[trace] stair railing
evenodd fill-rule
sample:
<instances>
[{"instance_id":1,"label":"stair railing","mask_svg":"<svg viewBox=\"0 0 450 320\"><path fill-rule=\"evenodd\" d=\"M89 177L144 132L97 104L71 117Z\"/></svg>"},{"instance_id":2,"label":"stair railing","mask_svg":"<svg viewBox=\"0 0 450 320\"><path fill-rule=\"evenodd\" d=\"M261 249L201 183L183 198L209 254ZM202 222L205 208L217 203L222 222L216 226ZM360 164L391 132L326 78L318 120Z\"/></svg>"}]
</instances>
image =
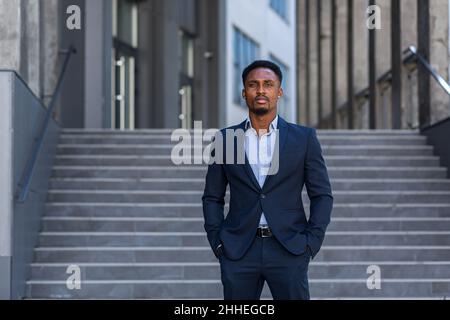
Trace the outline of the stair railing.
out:
<instances>
[{"instance_id":1,"label":"stair railing","mask_svg":"<svg viewBox=\"0 0 450 320\"><path fill-rule=\"evenodd\" d=\"M430 64L427 60L422 57L415 46L411 46L403 52L406 53L410 52L417 60L430 74L437 82L446 93L450 96L450 86L447 82Z\"/></svg>"},{"instance_id":2,"label":"stair railing","mask_svg":"<svg viewBox=\"0 0 450 320\"><path fill-rule=\"evenodd\" d=\"M28 196L32 179L36 166L43 144L49 123L52 116L56 100L60 92L63 80L72 54L76 54L76 50L72 45L66 50L61 51L65 56L61 71L49 105L47 109L45 117L34 140L31 152L18 185L15 197L18 202L21 203L25 202Z\"/></svg>"},{"instance_id":3,"label":"stair railing","mask_svg":"<svg viewBox=\"0 0 450 320\"><path fill-rule=\"evenodd\" d=\"M431 65L418 51L415 46L410 46L402 52L406 55L403 59L402 62L404 66L420 63L437 82L444 91L450 98L450 86L447 82ZM392 75L392 69L390 69L378 77L376 83L382 98L385 98L384 94L391 87ZM357 108L360 114L363 106L368 100L370 96L370 90L368 86L355 93L354 97L355 101L355 108ZM348 102L346 102L337 108L338 118L343 116L347 111ZM327 127L331 126L332 116L331 114L321 120L320 127ZM411 91L408 97L412 100L412 87L411 74L413 70L411 68L408 73L409 85L409 90ZM410 129L418 129L420 126L414 123L411 110L411 118L408 125ZM410 102L410 109L412 107L411 100ZM383 99L383 103L387 102ZM386 109L385 105L384 109Z\"/></svg>"}]
</instances>

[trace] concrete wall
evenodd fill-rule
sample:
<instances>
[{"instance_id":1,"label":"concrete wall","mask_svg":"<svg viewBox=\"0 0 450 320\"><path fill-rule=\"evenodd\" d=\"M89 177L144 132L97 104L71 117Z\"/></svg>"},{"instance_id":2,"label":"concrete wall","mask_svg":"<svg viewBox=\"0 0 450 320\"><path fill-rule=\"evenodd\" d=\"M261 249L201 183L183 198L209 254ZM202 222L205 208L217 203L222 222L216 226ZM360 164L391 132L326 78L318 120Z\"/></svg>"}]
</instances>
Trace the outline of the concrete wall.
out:
<instances>
[{"instance_id":1,"label":"concrete wall","mask_svg":"<svg viewBox=\"0 0 450 320\"><path fill-rule=\"evenodd\" d=\"M0 69L9 69L18 72L31 89L35 95L41 98L51 93L55 83L58 46L58 38L56 34L57 27L55 22L57 18L56 12L58 7L58 0L0 0L0 55L2 58L0 61Z\"/></svg>"},{"instance_id":2,"label":"concrete wall","mask_svg":"<svg viewBox=\"0 0 450 320\"><path fill-rule=\"evenodd\" d=\"M0 61L0 69L8 69L19 70L20 66L20 44L21 46L20 38L21 34L20 21L21 17L19 8L20 0L0 0L0 55L2 58Z\"/></svg>"},{"instance_id":3,"label":"concrete wall","mask_svg":"<svg viewBox=\"0 0 450 320\"><path fill-rule=\"evenodd\" d=\"M105 126L107 121L104 114L108 114L111 107L111 83L110 79L111 75L111 63L112 41L111 18L112 10L110 0L91 0L86 2L85 29L86 27L84 53L85 57L84 74L85 74L84 89L85 94L84 101L84 128L101 128Z\"/></svg>"},{"instance_id":4,"label":"concrete wall","mask_svg":"<svg viewBox=\"0 0 450 320\"><path fill-rule=\"evenodd\" d=\"M226 0L226 34L219 35L226 37L226 102L227 109L226 124L229 125L242 122L248 116L248 109L235 104L233 100L233 28L236 27L249 36L260 45L261 58L266 59L272 54L284 63L290 69L290 85L285 90L289 92L290 102L289 108L291 117L286 120L295 122L297 120L296 101L296 43L295 39L296 31L296 1L292 0L288 0L288 23L280 18L270 7L269 0L249 0L245 1L233 0Z\"/></svg>"},{"instance_id":5,"label":"concrete wall","mask_svg":"<svg viewBox=\"0 0 450 320\"><path fill-rule=\"evenodd\" d=\"M38 159L32 180L28 197L24 203L19 203L14 199L21 189L18 185L30 156L34 140L38 133L45 115L46 109L23 81L12 71L1 71L0 76L0 96L4 117L1 118L0 129L0 167L2 176L0 188L0 222L0 269L6 273L0 273L0 298L9 299L17 299L25 296L25 282L29 277L29 266L33 257L34 248L37 244L37 237L47 196L48 182L51 172L58 134L58 127L53 119L50 123L42 150Z\"/></svg>"},{"instance_id":6,"label":"concrete wall","mask_svg":"<svg viewBox=\"0 0 450 320\"><path fill-rule=\"evenodd\" d=\"M434 146L434 154L440 157L440 161L441 165L447 168L447 177L450 178L450 147L448 142L448 138L450 135L450 118L439 122L422 130L422 134L428 137L427 138L428 143Z\"/></svg>"},{"instance_id":7,"label":"concrete wall","mask_svg":"<svg viewBox=\"0 0 450 320\"><path fill-rule=\"evenodd\" d=\"M0 69L15 70L28 85L34 94L48 105L55 88L61 68L59 50L74 45L78 50L78 54L73 56L65 79L60 102L55 111L57 119L66 127L91 127L100 128L105 126L104 109L109 111L110 97L111 42L110 17L108 10L111 0L90 0L85 7L85 0L0 0ZM67 30L66 25L66 8L73 4L78 5L82 10L82 30Z\"/></svg>"},{"instance_id":8,"label":"concrete wall","mask_svg":"<svg viewBox=\"0 0 450 320\"><path fill-rule=\"evenodd\" d=\"M0 161L0 230L0 299L9 299L11 290L11 267L12 245L12 234L13 190L13 176L11 168L13 164L12 129L13 125L12 114L12 93L13 79L10 73L0 72L0 104L2 107L2 117L0 117L0 144L1 148Z\"/></svg>"}]
</instances>

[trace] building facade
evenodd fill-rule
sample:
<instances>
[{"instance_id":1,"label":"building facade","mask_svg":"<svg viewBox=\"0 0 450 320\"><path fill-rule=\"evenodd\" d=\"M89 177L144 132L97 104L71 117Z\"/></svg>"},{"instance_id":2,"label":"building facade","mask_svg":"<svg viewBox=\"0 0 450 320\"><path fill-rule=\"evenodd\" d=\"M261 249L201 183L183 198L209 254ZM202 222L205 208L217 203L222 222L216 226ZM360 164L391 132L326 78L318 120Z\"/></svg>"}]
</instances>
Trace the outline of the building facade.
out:
<instances>
[{"instance_id":1,"label":"building facade","mask_svg":"<svg viewBox=\"0 0 450 320\"><path fill-rule=\"evenodd\" d=\"M295 45L296 27L296 1L290 0L273 0L265 1L255 0L247 1L231 0L226 2L225 27L226 33L225 37L226 55L225 61L226 97L227 114L226 118L227 124L238 123L247 115L247 108L243 103L241 95L242 85L241 74L243 69L254 60L261 59L271 60L280 66L284 74L283 88L285 94L279 106L279 114L289 121L295 122L296 116L296 76L296 49Z\"/></svg>"},{"instance_id":2,"label":"building facade","mask_svg":"<svg viewBox=\"0 0 450 320\"><path fill-rule=\"evenodd\" d=\"M296 67L295 58L296 2L292 0L253 0L244 2L235 0L85 0L63 1L44 0L39 1L25 0L21 1L1 1L1 17L17 20L8 28L4 23L5 37L0 43L1 55L7 57L0 68L17 70L39 97L50 98L59 70L60 52L73 44L78 53L72 58L64 82L56 115L64 128L113 128L120 129L193 127L193 121L202 121L204 127L221 127L241 121L247 115L247 108L237 96L243 86L240 77L243 68L254 59L269 59L279 63L285 74L285 97L281 103L280 113L292 122L296 120ZM78 13L80 21L79 28L70 27Z\"/></svg>"},{"instance_id":3,"label":"building facade","mask_svg":"<svg viewBox=\"0 0 450 320\"><path fill-rule=\"evenodd\" d=\"M414 129L435 123L450 116L450 102L447 94L437 82L412 59L408 59L410 46L416 47L418 52L445 81L449 81L450 52L449 31L449 0L428 1L388 0L298 0L298 15L297 49L298 57L298 92L299 122L319 128L362 129ZM419 109L424 110L421 115Z\"/></svg>"}]
</instances>

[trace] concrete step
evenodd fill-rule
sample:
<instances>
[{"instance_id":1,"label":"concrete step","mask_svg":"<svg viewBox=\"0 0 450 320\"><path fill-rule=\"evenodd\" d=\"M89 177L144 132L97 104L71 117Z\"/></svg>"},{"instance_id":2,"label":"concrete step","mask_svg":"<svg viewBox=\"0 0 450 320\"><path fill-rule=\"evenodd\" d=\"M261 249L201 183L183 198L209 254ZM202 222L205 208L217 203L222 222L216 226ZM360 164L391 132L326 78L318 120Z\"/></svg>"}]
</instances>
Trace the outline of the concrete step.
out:
<instances>
[{"instance_id":1,"label":"concrete step","mask_svg":"<svg viewBox=\"0 0 450 320\"><path fill-rule=\"evenodd\" d=\"M126 247L139 246L207 246L208 243L205 232L164 232L160 231L154 232L128 232L121 231L117 232L41 232L39 236L39 247L52 247L59 246L66 247L89 246L122 246ZM450 245L450 231L386 231L328 231L324 241L324 245L349 245L357 243L363 245Z\"/></svg>"},{"instance_id":2,"label":"concrete step","mask_svg":"<svg viewBox=\"0 0 450 320\"><path fill-rule=\"evenodd\" d=\"M53 178L50 182L49 189L70 190L78 189L87 190L122 190L126 191L133 190L204 190L204 179L195 178L191 179L175 178L164 178L160 179L156 178L141 179L123 178ZM382 191L386 190L411 191L450 191L450 180L444 179L381 179L331 179L333 191L356 190L367 190Z\"/></svg>"},{"instance_id":3,"label":"concrete step","mask_svg":"<svg viewBox=\"0 0 450 320\"><path fill-rule=\"evenodd\" d=\"M114 144L110 145L100 144L59 144L57 151L57 155L147 155L160 155L171 156L173 145L132 145ZM401 145L379 146L361 145L347 146L339 146L322 145L322 148L324 156L433 156L433 147L426 145L417 145L407 146ZM202 147L198 148L203 151Z\"/></svg>"},{"instance_id":4,"label":"concrete step","mask_svg":"<svg viewBox=\"0 0 450 320\"><path fill-rule=\"evenodd\" d=\"M156 232L160 231L173 232L200 232L204 231L204 218L93 218L71 217L43 217L42 231L56 231L79 232L90 231L103 232ZM450 230L450 218L333 218L327 231L445 231Z\"/></svg>"},{"instance_id":5,"label":"concrete step","mask_svg":"<svg viewBox=\"0 0 450 320\"><path fill-rule=\"evenodd\" d=\"M220 280L220 268L219 263L210 263L99 263L79 264L81 281L92 280L147 280L194 280L198 279L211 280ZM389 263L383 262L376 263L358 262L313 262L309 266L309 279L327 279L331 278L348 279L357 279L368 277L367 269L371 265L377 265L380 269L382 278L389 279L417 279L424 278L435 279L450 278L450 261L436 262L393 262ZM66 281L68 276L66 272L70 264L48 263L33 263L31 266L32 280L53 280Z\"/></svg>"},{"instance_id":6,"label":"concrete step","mask_svg":"<svg viewBox=\"0 0 450 320\"><path fill-rule=\"evenodd\" d=\"M129 135L133 136L137 135L141 136L170 135L176 130L181 130L177 128L169 128L145 129L127 130L87 128L78 129L76 128L63 128L61 131L61 135L77 135L81 136L90 135L120 136ZM355 136L380 136L391 137L395 136L399 137L410 136L420 136L420 130L398 130L384 129L370 130L366 129L358 130L347 130L316 130L318 136L332 136L336 135ZM203 135L205 131L203 130L192 130L194 129L186 130L184 128L182 132L189 133L193 135L194 133Z\"/></svg>"},{"instance_id":7,"label":"concrete step","mask_svg":"<svg viewBox=\"0 0 450 320\"><path fill-rule=\"evenodd\" d=\"M47 205L34 261L31 266L32 278L27 284L30 298L118 298L223 299L219 265L209 246L203 226L204 222L201 203L206 169L205 164L176 166L171 161L171 152L177 142L170 142L172 130L132 130L64 130L60 140ZM446 168L440 168L439 158L433 155L433 147L426 145L426 139L416 131L371 130L355 131L319 131L318 135L329 172L335 198L332 219L322 249L310 265L309 274L312 299L341 298L442 298L450 295L450 181L446 179ZM65 283L69 275L65 272L69 263L81 266L82 290L68 290ZM369 290L366 284L369 264L381 267L382 290ZM272 299L267 283L263 292L263 299ZM303 193L306 215L309 209L307 195ZM206 143L200 143L196 150L201 152Z\"/></svg>"},{"instance_id":8,"label":"concrete step","mask_svg":"<svg viewBox=\"0 0 450 320\"><path fill-rule=\"evenodd\" d=\"M27 282L29 295L31 298L74 299L96 298L101 299L115 299L119 298L126 299L223 299L223 288L220 280L110 280L84 281L80 290L68 290L65 281L47 281L33 280ZM311 298L316 299L343 297L375 298L390 297L433 297L442 299L450 294L450 279L446 278L442 279L387 279L381 280L381 290L371 290L367 288L367 277L359 279L310 279L309 283ZM271 299L271 294L266 283L263 291L262 299Z\"/></svg>"},{"instance_id":9,"label":"concrete step","mask_svg":"<svg viewBox=\"0 0 450 320\"><path fill-rule=\"evenodd\" d=\"M108 202L112 203L119 202L143 203L147 202L152 203L166 202L179 203L195 203L200 202L204 191L166 190L131 190L127 191L119 190L49 190L48 195L48 201L53 202ZM408 203L415 201L421 202L442 203L450 203L450 191L333 191L334 203L368 203L385 202ZM307 193L303 191L302 195L304 203L308 203L309 199ZM230 200L228 192L225 198L226 203Z\"/></svg>"},{"instance_id":10,"label":"concrete step","mask_svg":"<svg viewBox=\"0 0 450 320\"><path fill-rule=\"evenodd\" d=\"M137 135L135 134L144 135L167 135L172 133L177 128L166 128L144 129L137 129L133 130L129 129L121 130L115 129L93 128L64 128L61 130L61 134L91 135L93 134L98 135L98 134L105 135ZM414 133L406 130L403 130L397 134L414 134ZM194 130L188 130L188 132L194 132Z\"/></svg>"},{"instance_id":11,"label":"concrete step","mask_svg":"<svg viewBox=\"0 0 450 320\"><path fill-rule=\"evenodd\" d=\"M39 263L44 262L74 263L93 262L213 262L217 261L209 246L199 247L190 247L186 246L178 247L102 247L41 247L35 248L35 257L34 261ZM380 261L421 261L426 260L435 261L450 260L450 246L323 246L313 261L371 261L375 260Z\"/></svg>"},{"instance_id":12,"label":"concrete step","mask_svg":"<svg viewBox=\"0 0 450 320\"><path fill-rule=\"evenodd\" d=\"M90 203L75 202L57 203L46 203L46 212L47 216L69 216L92 217L106 217L110 216L125 217L202 217L203 215L201 203L181 203L177 204L171 203L98 203L100 202ZM450 217L450 204L414 203L401 204L391 203L382 203L362 204L358 203L338 204L333 205L332 217ZM308 216L309 207L305 205L305 210ZM225 205L225 214L229 206Z\"/></svg>"},{"instance_id":13,"label":"concrete step","mask_svg":"<svg viewBox=\"0 0 450 320\"><path fill-rule=\"evenodd\" d=\"M61 178L77 177L78 178L176 178L201 178L206 176L206 167L187 167L159 166L143 167L121 166L117 167L75 166L54 166L52 177ZM355 167L351 168L337 167L328 167L328 172L331 179L355 178L362 179L376 178L377 179L384 178L415 179L442 179L446 178L447 168L431 167Z\"/></svg>"},{"instance_id":14,"label":"concrete step","mask_svg":"<svg viewBox=\"0 0 450 320\"><path fill-rule=\"evenodd\" d=\"M185 135L174 135L175 136L167 135L110 135L106 136L102 135L72 135L62 134L59 140L59 144L145 144L149 145L154 144L170 144L175 145L181 142L195 144L203 143L205 145L211 143L211 139L204 138L203 136ZM318 138L322 145L426 145L426 137L418 135L395 136L377 135L379 136L363 135L356 135L352 136L344 135L319 135Z\"/></svg>"},{"instance_id":15,"label":"concrete step","mask_svg":"<svg viewBox=\"0 0 450 320\"><path fill-rule=\"evenodd\" d=\"M55 165L60 166L167 166L175 164L170 156L157 156L109 155L105 156L99 155L83 155L79 156L71 155L58 155L55 160ZM329 156L325 159L327 166L340 167L369 166L408 167L408 166L431 167L440 167L440 162L439 157L427 156L401 157L403 156L391 157L376 156L370 157L369 156L363 157ZM200 159L200 165L196 164L198 160L191 160L193 166L203 166L204 162L199 157L194 159Z\"/></svg>"}]
</instances>

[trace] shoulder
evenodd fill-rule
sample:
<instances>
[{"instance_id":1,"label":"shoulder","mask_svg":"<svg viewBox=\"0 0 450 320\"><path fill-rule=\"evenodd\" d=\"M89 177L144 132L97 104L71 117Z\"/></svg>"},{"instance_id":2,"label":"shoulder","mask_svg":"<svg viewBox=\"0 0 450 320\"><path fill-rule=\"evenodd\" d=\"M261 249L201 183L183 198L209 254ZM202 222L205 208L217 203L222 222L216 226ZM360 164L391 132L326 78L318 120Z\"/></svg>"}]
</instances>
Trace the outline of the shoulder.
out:
<instances>
[{"instance_id":1,"label":"shoulder","mask_svg":"<svg viewBox=\"0 0 450 320\"><path fill-rule=\"evenodd\" d=\"M240 129L242 130L243 126L243 123L239 123L241 124L234 125L224 128L223 128L217 131L219 132L225 137L227 132L233 132Z\"/></svg>"},{"instance_id":2,"label":"shoulder","mask_svg":"<svg viewBox=\"0 0 450 320\"><path fill-rule=\"evenodd\" d=\"M309 127L304 126L292 123L286 122L289 128L289 131L294 134L308 137L316 134L316 129Z\"/></svg>"}]
</instances>

